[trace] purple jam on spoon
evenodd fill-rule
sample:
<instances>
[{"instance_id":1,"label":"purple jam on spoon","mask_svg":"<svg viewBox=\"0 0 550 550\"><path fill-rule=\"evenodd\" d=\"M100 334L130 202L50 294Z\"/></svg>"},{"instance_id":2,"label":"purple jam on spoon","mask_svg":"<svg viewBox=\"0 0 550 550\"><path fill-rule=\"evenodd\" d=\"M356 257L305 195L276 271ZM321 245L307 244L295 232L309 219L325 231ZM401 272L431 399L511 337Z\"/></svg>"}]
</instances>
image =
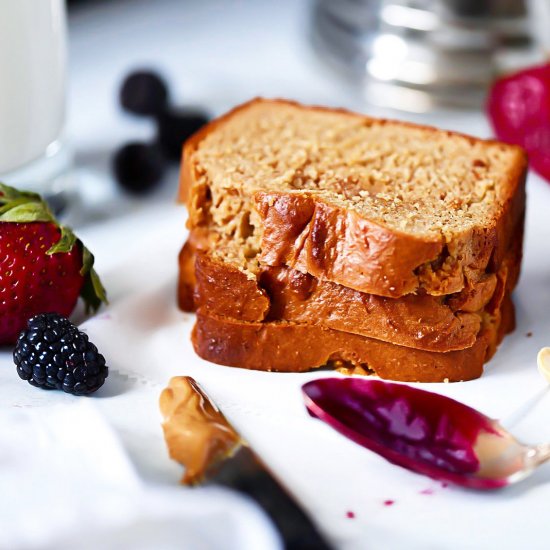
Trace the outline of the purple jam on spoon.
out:
<instances>
[{"instance_id":1,"label":"purple jam on spoon","mask_svg":"<svg viewBox=\"0 0 550 550\"><path fill-rule=\"evenodd\" d=\"M391 462L418 473L464 486L482 489L498 488L509 484L511 476L522 458L523 447L494 421L474 409L447 397L401 384L358 378L325 378L306 383L302 388L307 409L312 416L322 420L355 442L379 454ZM500 460L504 452L508 461L504 464Z\"/></svg>"}]
</instances>

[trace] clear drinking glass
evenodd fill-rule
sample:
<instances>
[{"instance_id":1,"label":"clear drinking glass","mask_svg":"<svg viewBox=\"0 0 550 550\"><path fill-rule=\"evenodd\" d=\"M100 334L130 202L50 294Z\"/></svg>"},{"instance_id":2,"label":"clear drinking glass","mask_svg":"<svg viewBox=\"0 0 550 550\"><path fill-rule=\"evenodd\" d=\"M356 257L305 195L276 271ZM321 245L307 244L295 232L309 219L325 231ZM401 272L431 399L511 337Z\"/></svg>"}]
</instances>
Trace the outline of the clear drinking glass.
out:
<instances>
[{"instance_id":1,"label":"clear drinking glass","mask_svg":"<svg viewBox=\"0 0 550 550\"><path fill-rule=\"evenodd\" d=\"M67 172L70 164L70 155L64 143L63 134L65 110L66 68L66 8L64 0L0 0L0 181L42 193L51 198L58 198L66 191L68 184Z\"/></svg>"}]
</instances>

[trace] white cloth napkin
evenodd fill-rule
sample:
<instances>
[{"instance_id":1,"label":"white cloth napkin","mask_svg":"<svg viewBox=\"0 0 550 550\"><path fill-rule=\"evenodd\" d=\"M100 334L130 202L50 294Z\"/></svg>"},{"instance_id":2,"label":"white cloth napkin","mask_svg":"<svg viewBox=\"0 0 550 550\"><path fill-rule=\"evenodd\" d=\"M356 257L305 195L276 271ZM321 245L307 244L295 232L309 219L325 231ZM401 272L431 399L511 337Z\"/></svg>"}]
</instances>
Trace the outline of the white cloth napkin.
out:
<instances>
[{"instance_id":1,"label":"white cloth napkin","mask_svg":"<svg viewBox=\"0 0 550 550\"><path fill-rule=\"evenodd\" d=\"M550 466L541 468L532 478L506 491L483 494L447 487L395 466L350 441L306 413L299 387L311 378L334 375L329 371L295 374L278 374L229 368L206 363L194 354L189 337L194 318L179 311L176 306L177 253L183 241L183 212L167 209L110 222L81 236L98 259L98 269L110 294L111 305L82 326L107 359L111 372L104 387L89 399L38 390L19 380L9 354L0 354L0 548L216 548L273 548L277 543L269 524L241 500L220 491L176 487L181 469L168 459L160 425L158 395L171 376L185 374L195 377L259 454L305 506L317 525L339 549L423 550L428 547L448 550L485 549L548 548L547 504L550 500ZM550 226L547 222L550 187L540 182L540 187L531 187L527 246L522 281L515 296L519 329L505 340L481 379L463 384L424 385L428 389L453 397L505 422L521 440L532 443L550 440L550 393L538 400L545 383L536 372L537 349L549 343ZM84 403L100 411L117 436L114 442L105 441L105 425L74 407L54 418L53 404ZM138 482L117 445L122 445L142 482ZM528 413L520 423L517 415L528 405ZM19 415L14 407L34 409Z\"/></svg>"},{"instance_id":2,"label":"white cloth napkin","mask_svg":"<svg viewBox=\"0 0 550 550\"><path fill-rule=\"evenodd\" d=\"M167 485L147 486L141 482L111 429L90 400L80 400L76 404L14 410L0 416L0 548L13 549L96 549L124 548L141 549L254 549L258 548L273 549L280 547L276 533L261 512L249 502L223 489L193 489Z\"/></svg>"},{"instance_id":3,"label":"white cloth napkin","mask_svg":"<svg viewBox=\"0 0 550 550\"><path fill-rule=\"evenodd\" d=\"M120 434L135 430L124 442L137 466L144 452L134 447L147 431L151 445L159 435L157 397L172 375L193 375L252 446L300 500L319 527L339 549L423 550L427 548L450 549L481 549L497 545L501 549L518 549L527 542L530 548L548 548L546 512L550 496L550 466L541 468L532 478L506 491L483 494L445 487L429 479L394 466L306 415L300 385L313 378L334 375L329 371L294 374L278 374L223 367L202 361L194 352L189 338L194 319L176 308L176 256L184 239L182 213L168 211L156 217L154 229L132 223L138 249L117 246L116 239L124 230L109 231L109 248L96 256L113 262L101 268L114 300L106 313L88 321L84 327L115 370L129 377L127 383L113 375L100 394L116 395L111 406L127 404L137 418L123 419L111 413L108 418ZM481 379L463 384L425 384L424 388L453 397L505 422L521 440L532 443L550 440L550 401L546 395L533 407L545 383L537 373L535 357L539 347L549 344L550 324L549 308L550 226L547 222L550 187L541 182L537 188L531 187L525 258L521 283L515 295L518 329L503 342ZM167 467L160 449L150 457L163 469ZM524 422L517 422L517 413L529 406ZM136 399L135 388L143 388L143 402ZM148 396L152 399L149 411L145 411ZM150 471L139 467L144 476ZM123 261L120 250L127 254Z\"/></svg>"}]
</instances>

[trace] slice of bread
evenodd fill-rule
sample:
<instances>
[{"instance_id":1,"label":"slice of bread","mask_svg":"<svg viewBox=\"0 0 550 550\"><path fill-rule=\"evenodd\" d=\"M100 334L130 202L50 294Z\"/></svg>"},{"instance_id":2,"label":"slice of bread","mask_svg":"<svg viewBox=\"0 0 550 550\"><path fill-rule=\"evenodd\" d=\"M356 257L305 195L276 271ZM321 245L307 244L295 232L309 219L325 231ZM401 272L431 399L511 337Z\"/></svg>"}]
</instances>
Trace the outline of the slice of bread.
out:
<instances>
[{"instance_id":1,"label":"slice of bread","mask_svg":"<svg viewBox=\"0 0 550 550\"><path fill-rule=\"evenodd\" d=\"M453 294L497 271L515 233L524 225L526 157L520 148L427 127L366 117L340 110L304 106L283 100L252 100L210 124L188 140L184 148L180 190L180 198L188 204L190 230L211 230L239 244L242 267L254 262L277 267L286 266L359 291L381 296L398 297L422 290L431 295Z\"/></svg>"},{"instance_id":2,"label":"slice of bread","mask_svg":"<svg viewBox=\"0 0 550 550\"><path fill-rule=\"evenodd\" d=\"M511 292L517 282L521 251L522 236L515 239L516 246L510 250L497 275L493 274L458 294L441 297L426 295L409 295L396 299L362 293L334 283L319 280L310 275L288 268L263 266L257 273L242 270L234 260L236 246L231 243L217 244L214 251L199 250L207 246L202 238L191 235L180 256L180 307L188 311L199 307L204 314L250 322L285 321L302 324L319 325L417 349L440 352L464 349L473 346L481 327L484 310L493 312L499 308L505 292Z\"/></svg>"},{"instance_id":3,"label":"slice of bread","mask_svg":"<svg viewBox=\"0 0 550 550\"><path fill-rule=\"evenodd\" d=\"M500 309L492 316L487 316L482 330L473 346L465 350L437 353L412 349L320 326L280 322L243 322L227 318L205 315L200 308L197 312L197 321L193 330L192 339L196 353L205 360L219 364L250 369L285 372L303 372L326 365L344 369L348 372L377 375L386 379L414 382L434 382L470 380L481 376L484 362L491 357L504 334L514 329L514 309L511 300L506 296Z\"/></svg>"}]
</instances>

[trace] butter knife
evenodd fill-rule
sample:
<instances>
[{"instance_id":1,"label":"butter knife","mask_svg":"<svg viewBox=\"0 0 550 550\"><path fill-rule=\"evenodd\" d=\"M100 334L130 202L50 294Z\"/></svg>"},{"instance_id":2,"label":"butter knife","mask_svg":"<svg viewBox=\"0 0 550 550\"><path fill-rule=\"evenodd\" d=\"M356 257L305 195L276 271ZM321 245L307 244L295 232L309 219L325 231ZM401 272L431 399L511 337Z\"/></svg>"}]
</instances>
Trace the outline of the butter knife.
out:
<instances>
[{"instance_id":1,"label":"butter knife","mask_svg":"<svg viewBox=\"0 0 550 550\"><path fill-rule=\"evenodd\" d=\"M324 538L304 511L273 475L258 456L231 425L222 413L192 377L181 376L172 378L160 397L160 408L164 419L163 428L170 457L186 467L182 482L189 485L221 485L237 491L253 499L269 516L279 531L286 549L293 550L327 550L332 547Z\"/></svg>"}]
</instances>

